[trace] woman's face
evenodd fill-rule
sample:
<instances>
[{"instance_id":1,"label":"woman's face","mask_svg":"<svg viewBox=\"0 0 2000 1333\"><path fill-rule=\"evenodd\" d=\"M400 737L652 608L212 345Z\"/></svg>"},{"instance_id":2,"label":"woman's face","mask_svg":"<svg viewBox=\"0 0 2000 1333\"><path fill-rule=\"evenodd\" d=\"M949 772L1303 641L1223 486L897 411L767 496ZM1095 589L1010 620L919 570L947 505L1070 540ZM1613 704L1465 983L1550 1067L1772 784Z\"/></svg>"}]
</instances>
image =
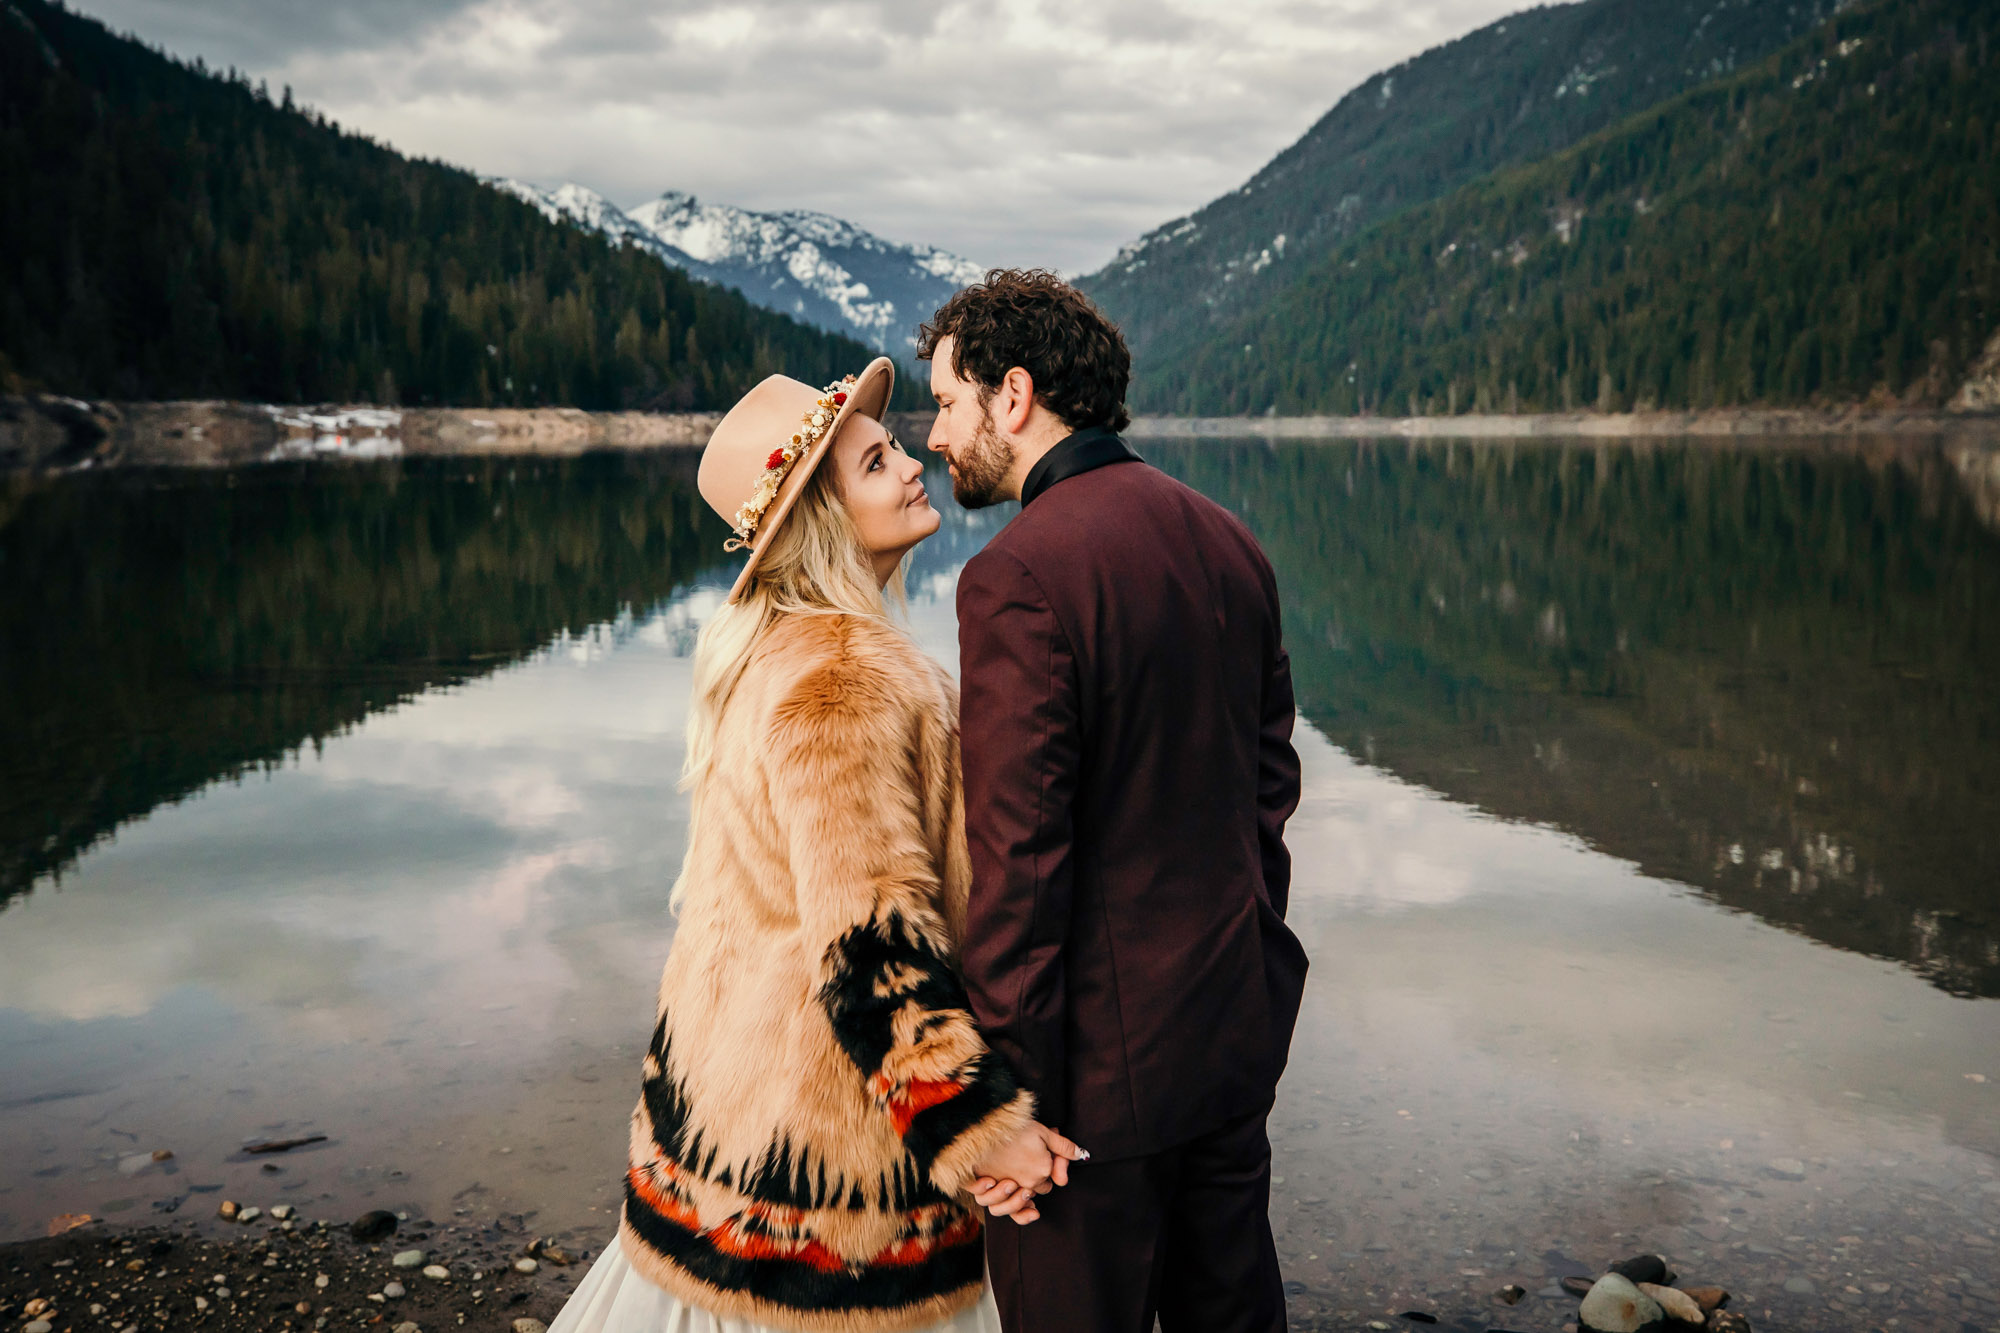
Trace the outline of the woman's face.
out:
<instances>
[{"instance_id":1,"label":"woman's face","mask_svg":"<svg viewBox=\"0 0 2000 1333\"><path fill-rule=\"evenodd\" d=\"M940 527L940 516L931 506L923 482L923 466L876 420L857 414L844 425L828 460L838 492L880 580L885 584L904 555Z\"/></svg>"}]
</instances>

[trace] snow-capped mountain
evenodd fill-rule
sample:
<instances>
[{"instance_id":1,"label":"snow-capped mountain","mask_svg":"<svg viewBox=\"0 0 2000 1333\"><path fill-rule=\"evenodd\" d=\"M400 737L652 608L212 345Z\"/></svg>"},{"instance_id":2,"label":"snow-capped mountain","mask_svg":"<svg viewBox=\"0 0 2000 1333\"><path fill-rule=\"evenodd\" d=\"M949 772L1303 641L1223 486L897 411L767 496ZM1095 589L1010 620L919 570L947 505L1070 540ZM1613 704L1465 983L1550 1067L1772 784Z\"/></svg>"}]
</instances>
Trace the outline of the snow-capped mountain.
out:
<instances>
[{"instance_id":1,"label":"snow-capped mountain","mask_svg":"<svg viewBox=\"0 0 2000 1333\"><path fill-rule=\"evenodd\" d=\"M917 326L956 290L980 279L981 266L931 246L898 244L829 215L806 211L765 213L703 202L673 190L626 213L592 190L570 183L549 191L514 179L493 178L490 184L535 206L553 220L566 220L606 235L617 244L638 246L698 277L737 289L754 302L823 328L855 336L884 352L901 353L913 346Z\"/></svg>"}]
</instances>

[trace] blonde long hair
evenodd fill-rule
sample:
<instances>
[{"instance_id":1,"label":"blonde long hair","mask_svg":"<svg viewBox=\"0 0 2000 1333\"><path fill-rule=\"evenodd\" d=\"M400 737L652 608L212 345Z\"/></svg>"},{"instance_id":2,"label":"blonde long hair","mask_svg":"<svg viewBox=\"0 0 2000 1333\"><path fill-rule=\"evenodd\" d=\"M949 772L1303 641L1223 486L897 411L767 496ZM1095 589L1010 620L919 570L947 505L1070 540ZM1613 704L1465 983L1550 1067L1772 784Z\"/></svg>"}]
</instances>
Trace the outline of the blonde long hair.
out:
<instances>
[{"instance_id":1,"label":"blonde long hair","mask_svg":"<svg viewBox=\"0 0 2000 1333\"><path fill-rule=\"evenodd\" d=\"M692 692L686 731L686 756L679 786L691 794L688 844L691 852L699 822L703 787L714 758L716 736L725 706L755 651L771 628L786 616L850 614L887 620L890 605L905 606L904 580L908 555L885 586L881 586L833 478L830 457L809 479L761 561L752 584L737 602L720 607L699 633L694 654ZM678 908L686 889L685 864L670 901Z\"/></svg>"}]
</instances>

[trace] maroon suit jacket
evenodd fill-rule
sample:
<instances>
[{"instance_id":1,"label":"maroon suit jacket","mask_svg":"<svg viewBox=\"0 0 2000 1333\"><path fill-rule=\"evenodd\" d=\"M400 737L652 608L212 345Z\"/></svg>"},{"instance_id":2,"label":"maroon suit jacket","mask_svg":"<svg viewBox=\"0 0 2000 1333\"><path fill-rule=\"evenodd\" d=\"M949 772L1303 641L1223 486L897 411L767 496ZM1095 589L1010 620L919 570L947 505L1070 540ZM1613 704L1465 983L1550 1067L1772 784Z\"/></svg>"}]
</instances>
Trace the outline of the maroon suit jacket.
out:
<instances>
[{"instance_id":1,"label":"maroon suit jacket","mask_svg":"<svg viewBox=\"0 0 2000 1333\"><path fill-rule=\"evenodd\" d=\"M1273 570L1245 526L1225 509L1138 459L1109 431L1082 431L1055 448L1028 477L1022 512L964 567L958 586L963 756L972 883L962 967L981 1033L1037 1095L1040 1116L1103 1159L1149 1154L1270 1105L1285 1060L1307 967L1303 949L1284 923L1291 869L1282 829L1300 799L1293 698Z\"/></svg>"}]
</instances>

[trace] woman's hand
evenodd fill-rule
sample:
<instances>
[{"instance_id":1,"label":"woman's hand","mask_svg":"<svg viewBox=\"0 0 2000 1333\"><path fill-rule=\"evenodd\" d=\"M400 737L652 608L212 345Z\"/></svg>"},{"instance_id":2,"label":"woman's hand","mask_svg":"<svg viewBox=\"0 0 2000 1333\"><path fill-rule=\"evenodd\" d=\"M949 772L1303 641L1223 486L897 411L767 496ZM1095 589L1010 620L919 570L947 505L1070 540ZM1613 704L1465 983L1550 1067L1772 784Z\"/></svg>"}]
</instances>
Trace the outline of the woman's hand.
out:
<instances>
[{"instance_id":1,"label":"woman's hand","mask_svg":"<svg viewBox=\"0 0 2000 1333\"><path fill-rule=\"evenodd\" d=\"M1089 1159L1088 1152L1049 1127L1031 1123L1021 1134L978 1164L979 1177L973 1189L975 1202L995 1216L1009 1216L1022 1226L1039 1218L1034 1196L1050 1193L1055 1187L1067 1184L1070 1163Z\"/></svg>"},{"instance_id":2,"label":"woman's hand","mask_svg":"<svg viewBox=\"0 0 2000 1333\"><path fill-rule=\"evenodd\" d=\"M973 1183L974 1203L987 1210L992 1217L1010 1217L1019 1225L1027 1225L1039 1219L1039 1211L1035 1203L1035 1194L1012 1180L982 1177Z\"/></svg>"}]
</instances>

